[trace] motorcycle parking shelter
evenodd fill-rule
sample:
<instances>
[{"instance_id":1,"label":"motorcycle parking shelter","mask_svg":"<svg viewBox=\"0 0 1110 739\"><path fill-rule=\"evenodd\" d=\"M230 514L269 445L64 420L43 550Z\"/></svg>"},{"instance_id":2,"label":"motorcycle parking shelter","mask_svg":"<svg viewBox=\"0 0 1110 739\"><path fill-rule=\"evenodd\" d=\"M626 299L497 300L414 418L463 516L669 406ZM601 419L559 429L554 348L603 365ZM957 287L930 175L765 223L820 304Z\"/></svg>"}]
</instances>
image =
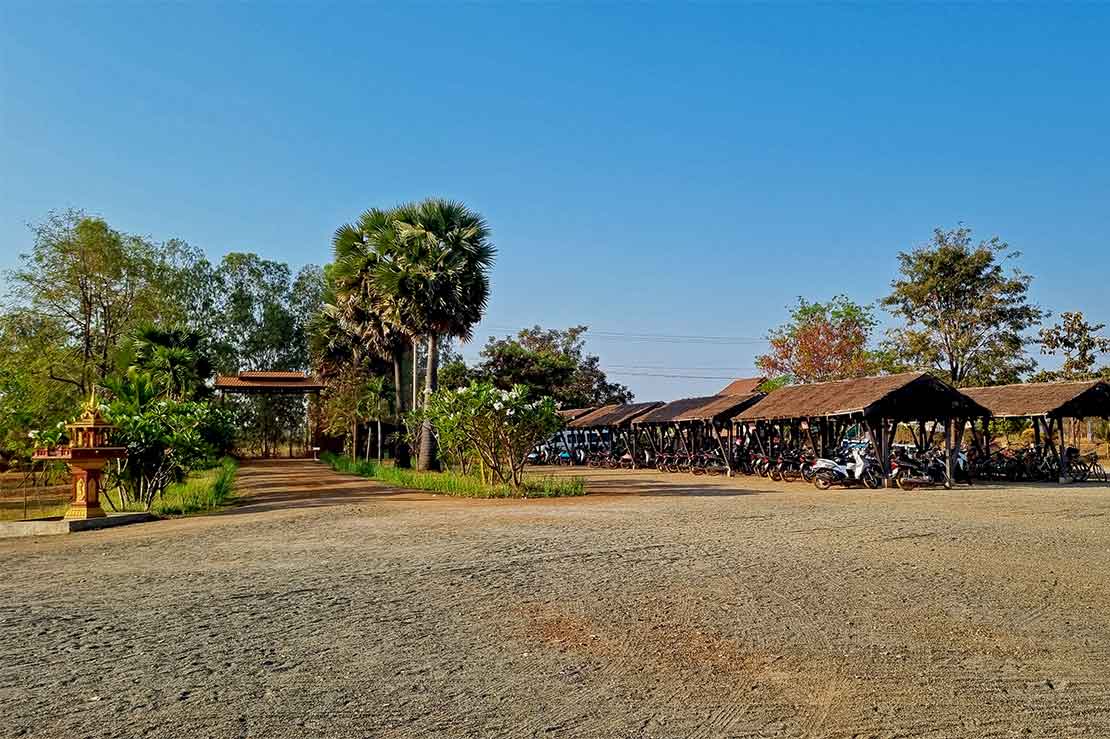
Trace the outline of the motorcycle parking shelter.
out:
<instances>
[{"instance_id":1,"label":"motorcycle parking shelter","mask_svg":"<svg viewBox=\"0 0 1110 739\"><path fill-rule=\"evenodd\" d=\"M594 448L595 440L598 446L608 441L611 449L613 442L618 439L622 440L635 458L636 441L632 431L633 420L663 405L663 402L654 401L634 404L609 404L578 417L568 423L563 438L567 451L571 451L567 441L568 432L576 445L581 445L591 452Z\"/></svg>"},{"instance_id":2,"label":"motorcycle parking shelter","mask_svg":"<svg viewBox=\"0 0 1110 739\"><path fill-rule=\"evenodd\" d=\"M677 450L680 444L687 453L693 453L706 447L706 441L715 442L721 452L729 477L733 474L731 459L734 425L732 421L737 415L764 397L764 393L752 392L740 395L717 395L680 399L666 404L641 416L633 422L633 426L647 441L656 457L663 452L669 439Z\"/></svg>"},{"instance_id":3,"label":"motorcycle parking shelter","mask_svg":"<svg viewBox=\"0 0 1110 739\"><path fill-rule=\"evenodd\" d=\"M1029 418L1033 424L1035 446L1039 451L1042 447L1042 438L1058 459L1059 482L1066 482L1065 473L1067 466L1067 445L1065 441L1064 419L1110 418L1110 384L1102 379L1088 381L1017 384L998 386L967 388L962 392L987 409L996 418ZM983 419L983 439L989 444L990 435L988 419ZM1053 434L1057 434L1060 444L1052 444ZM982 450L989 454L989 449Z\"/></svg>"},{"instance_id":4,"label":"motorcycle parking shelter","mask_svg":"<svg viewBox=\"0 0 1110 739\"><path fill-rule=\"evenodd\" d=\"M946 470L951 481L955 457L967 420L990 416L989 410L969 397L930 374L921 371L898 374L783 387L765 397L739 414L735 420L753 430L760 446L774 432L783 440L790 439L799 448L804 438L819 457L838 447L851 427L861 425L876 448L885 486L890 484L890 457L896 429L900 423L917 424L923 432L927 421L940 421L944 429Z\"/></svg>"}]
</instances>

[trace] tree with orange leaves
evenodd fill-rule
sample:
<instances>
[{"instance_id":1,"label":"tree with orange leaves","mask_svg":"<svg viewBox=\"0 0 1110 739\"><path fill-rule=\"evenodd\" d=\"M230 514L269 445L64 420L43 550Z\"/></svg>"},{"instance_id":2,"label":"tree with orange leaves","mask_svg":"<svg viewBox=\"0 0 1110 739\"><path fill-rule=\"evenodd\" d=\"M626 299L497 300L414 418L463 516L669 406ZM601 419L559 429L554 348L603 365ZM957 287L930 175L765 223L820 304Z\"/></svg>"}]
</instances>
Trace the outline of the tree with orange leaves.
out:
<instances>
[{"instance_id":1,"label":"tree with orange leaves","mask_svg":"<svg viewBox=\"0 0 1110 739\"><path fill-rule=\"evenodd\" d=\"M800 296L786 324L769 332L770 352L756 359L758 368L772 376L784 376L793 383L810 383L864 376L877 371L876 359L867 347L876 324L871 306L861 306L843 295L837 295L827 302L809 302Z\"/></svg>"}]
</instances>

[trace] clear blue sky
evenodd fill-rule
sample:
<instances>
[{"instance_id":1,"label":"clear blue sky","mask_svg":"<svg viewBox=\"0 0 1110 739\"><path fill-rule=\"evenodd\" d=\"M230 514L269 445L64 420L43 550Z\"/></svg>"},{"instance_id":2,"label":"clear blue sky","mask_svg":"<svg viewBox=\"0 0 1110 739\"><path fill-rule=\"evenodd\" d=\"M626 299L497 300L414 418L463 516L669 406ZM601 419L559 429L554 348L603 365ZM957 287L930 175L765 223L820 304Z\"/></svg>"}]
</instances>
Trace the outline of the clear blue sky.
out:
<instances>
[{"instance_id":1,"label":"clear blue sky","mask_svg":"<svg viewBox=\"0 0 1110 739\"><path fill-rule=\"evenodd\" d=\"M1034 299L1055 311L1077 309L1110 323L1110 49L1110 6L1022 7L563 5L445 5L22 3L0 3L0 267L30 243L25 224L61 207L81 206L124 230L188 240L214 256L243 249L296 264L326 262L332 230L367 207L435 195L462 199L488 217L500 252L483 336L534 323L557 327L578 323L617 333L736 337L728 341L649 341L615 335L590 341L606 367L646 400L715 391L724 380L647 376L643 373L722 377L749 374L767 327L781 323L796 294L820 300L842 291L865 303L883 295L896 269L895 252L927 240L934 226L971 225L983 238L996 233L1024 252L1021 265L1035 276Z\"/></svg>"}]
</instances>

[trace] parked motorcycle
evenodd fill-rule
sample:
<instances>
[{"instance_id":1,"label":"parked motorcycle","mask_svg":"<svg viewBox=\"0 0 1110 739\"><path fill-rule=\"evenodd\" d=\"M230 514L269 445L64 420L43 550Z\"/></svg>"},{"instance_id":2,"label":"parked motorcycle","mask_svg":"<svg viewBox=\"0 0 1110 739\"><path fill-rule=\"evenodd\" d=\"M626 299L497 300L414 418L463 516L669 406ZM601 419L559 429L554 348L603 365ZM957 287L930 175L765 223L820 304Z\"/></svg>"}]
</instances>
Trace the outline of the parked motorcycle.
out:
<instances>
[{"instance_id":1,"label":"parked motorcycle","mask_svg":"<svg viewBox=\"0 0 1110 739\"><path fill-rule=\"evenodd\" d=\"M850 487L858 484L875 490L882 486L882 476L877 462L864 454L863 450L857 447L852 449L848 457L840 459L817 458L813 464L814 474L813 483L818 490L827 490L834 485Z\"/></svg>"}]
</instances>

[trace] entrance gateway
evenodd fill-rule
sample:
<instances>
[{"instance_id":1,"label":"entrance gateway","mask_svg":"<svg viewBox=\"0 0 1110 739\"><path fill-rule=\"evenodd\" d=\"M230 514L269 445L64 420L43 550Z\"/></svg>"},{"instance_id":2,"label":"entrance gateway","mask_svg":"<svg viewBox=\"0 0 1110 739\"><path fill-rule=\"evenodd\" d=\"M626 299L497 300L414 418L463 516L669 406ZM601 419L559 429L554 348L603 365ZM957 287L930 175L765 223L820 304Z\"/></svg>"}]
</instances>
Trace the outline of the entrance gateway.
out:
<instances>
[{"instance_id":1,"label":"entrance gateway","mask_svg":"<svg viewBox=\"0 0 1110 739\"><path fill-rule=\"evenodd\" d=\"M303 371L288 371L266 370L264 371L242 371L234 375L221 375L216 378L215 387L222 397L230 394L279 396L298 395L306 396L315 395L317 399L325 384L318 378ZM311 430L306 407L306 448L317 449L320 435L319 427Z\"/></svg>"}]
</instances>

